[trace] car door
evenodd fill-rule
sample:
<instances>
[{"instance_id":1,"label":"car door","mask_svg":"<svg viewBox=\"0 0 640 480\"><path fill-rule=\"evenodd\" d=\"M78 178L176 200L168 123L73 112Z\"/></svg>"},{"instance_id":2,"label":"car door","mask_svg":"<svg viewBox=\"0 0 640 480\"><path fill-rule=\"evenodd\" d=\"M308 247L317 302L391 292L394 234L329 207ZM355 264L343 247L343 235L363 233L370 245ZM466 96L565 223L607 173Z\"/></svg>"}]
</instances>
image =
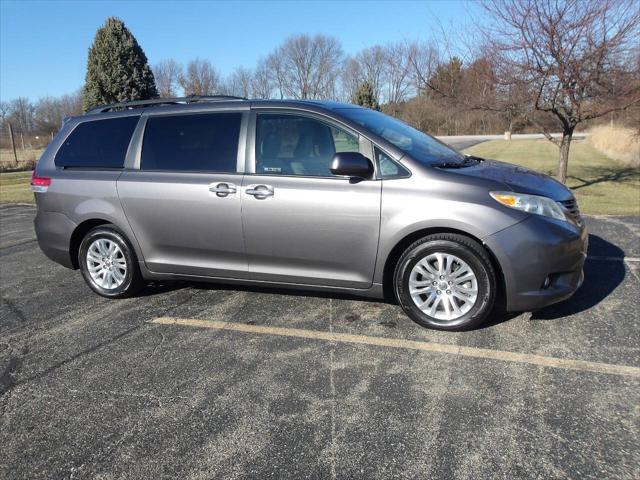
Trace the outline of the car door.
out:
<instances>
[{"instance_id":1,"label":"car door","mask_svg":"<svg viewBox=\"0 0 640 480\"><path fill-rule=\"evenodd\" d=\"M242 191L243 226L250 278L254 280L273 281L300 284L366 288L372 284L379 234L381 182L374 179L361 181L333 176L329 169L335 151L359 151L358 134L329 120L306 114L269 112L253 112L249 128L252 133L248 149L248 172L244 177Z\"/></svg>"},{"instance_id":2,"label":"car door","mask_svg":"<svg viewBox=\"0 0 640 480\"><path fill-rule=\"evenodd\" d=\"M234 278L247 278L247 262L243 246L240 195L240 188L245 155L246 129L248 110L149 115L144 118L143 133L137 132L139 139L136 165L122 174L117 183L118 193L128 220L143 253L146 266L153 272L189 275Z\"/></svg>"}]
</instances>

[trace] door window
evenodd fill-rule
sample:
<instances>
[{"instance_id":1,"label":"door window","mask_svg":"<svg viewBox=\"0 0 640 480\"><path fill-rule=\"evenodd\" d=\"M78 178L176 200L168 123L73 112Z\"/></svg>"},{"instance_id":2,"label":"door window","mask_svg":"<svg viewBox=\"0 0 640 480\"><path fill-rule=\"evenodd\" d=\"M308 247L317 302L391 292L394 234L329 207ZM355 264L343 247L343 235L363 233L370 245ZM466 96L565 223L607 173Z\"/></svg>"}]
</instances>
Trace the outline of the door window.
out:
<instances>
[{"instance_id":1,"label":"door window","mask_svg":"<svg viewBox=\"0 0 640 480\"><path fill-rule=\"evenodd\" d=\"M122 168L124 163L127 150L134 130L139 120L139 116L132 116L120 117L83 122L77 125L61 146L55 157L55 163L57 167L114 168Z\"/></svg>"},{"instance_id":2,"label":"door window","mask_svg":"<svg viewBox=\"0 0 640 480\"><path fill-rule=\"evenodd\" d=\"M257 119L256 142L256 174L314 176L331 177L330 166L335 152L359 151L359 143L357 137L333 126L309 117L283 114L258 114Z\"/></svg>"},{"instance_id":3,"label":"door window","mask_svg":"<svg viewBox=\"0 0 640 480\"><path fill-rule=\"evenodd\" d=\"M386 154L377 148L375 148L375 157L378 164L378 169L380 177L384 179L401 178L410 176L410 173L403 167L394 161Z\"/></svg>"},{"instance_id":4,"label":"door window","mask_svg":"<svg viewBox=\"0 0 640 480\"><path fill-rule=\"evenodd\" d=\"M208 114L174 115L149 117L146 124L142 149L141 170L217 172L217 173L235 173L237 169L237 156L241 118L242 113L206 113Z\"/></svg>"}]
</instances>

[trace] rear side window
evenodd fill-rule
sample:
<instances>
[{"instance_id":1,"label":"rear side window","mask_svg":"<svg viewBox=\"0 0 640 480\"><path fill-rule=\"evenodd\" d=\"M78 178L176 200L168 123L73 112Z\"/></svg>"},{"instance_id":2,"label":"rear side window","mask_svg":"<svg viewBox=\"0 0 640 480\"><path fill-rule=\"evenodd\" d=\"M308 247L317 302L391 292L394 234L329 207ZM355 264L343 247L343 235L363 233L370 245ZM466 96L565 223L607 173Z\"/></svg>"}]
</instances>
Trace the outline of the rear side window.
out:
<instances>
[{"instance_id":1,"label":"rear side window","mask_svg":"<svg viewBox=\"0 0 640 480\"><path fill-rule=\"evenodd\" d=\"M82 122L76 127L66 139L56 154L55 161L56 166L63 167L123 168L126 153L134 130L140 116L128 116L108 119Z\"/></svg>"},{"instance_id":2,"label":"rear side window","mask_svg":"<svg viewBox=\"0 0 640 480\"><path fill-rule=\"evenodd\" d=\"M206 114L180 115L151 117L147 120L142 150L141 169L146 170L214 172L225 173L235 173L237 169L237 155L241 117L242 113L210 113Z\"/></svg>"}]
</instances>

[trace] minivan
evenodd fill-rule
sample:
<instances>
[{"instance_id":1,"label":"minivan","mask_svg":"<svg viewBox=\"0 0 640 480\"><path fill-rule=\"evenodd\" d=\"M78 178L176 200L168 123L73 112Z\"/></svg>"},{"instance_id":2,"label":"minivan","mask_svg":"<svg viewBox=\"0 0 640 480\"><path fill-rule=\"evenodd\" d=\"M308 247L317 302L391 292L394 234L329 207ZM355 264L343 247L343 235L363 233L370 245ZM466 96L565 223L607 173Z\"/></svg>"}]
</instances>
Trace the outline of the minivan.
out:
<instances>
[{"instance_id":1,"label":"minivan","mask_svg":"<svg viewBox=\"0 0 640 480\"><path fill-rule=\"evenodd\" d=\"M67 119L36 165L31 182L37 205L35 228L41 250L54 261L81 272L89 287L100 296L117 298L134 295L146 282L178 279L257 285L276 285L396 300L410 318L422 326L444 330L476 328L492 311L497 297L506 311L530 311L570 297L582 282L588 234L571 191L557 180L522 167L463 154L428 135L378 111L335 102L303 100L290 101L254 100L216 96L160 99L113 104Z\"/></svg>"}]
</instances>

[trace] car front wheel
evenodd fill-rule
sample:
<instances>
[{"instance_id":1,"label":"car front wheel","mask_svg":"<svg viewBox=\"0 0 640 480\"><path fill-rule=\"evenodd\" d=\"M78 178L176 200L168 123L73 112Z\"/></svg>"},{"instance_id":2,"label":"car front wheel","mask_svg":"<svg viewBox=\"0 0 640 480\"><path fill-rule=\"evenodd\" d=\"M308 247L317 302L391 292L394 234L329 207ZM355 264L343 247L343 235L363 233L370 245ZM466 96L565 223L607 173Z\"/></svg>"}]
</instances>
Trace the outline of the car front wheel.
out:
<instances>
[{"instance_id":1,"label":"car front wheel","mask_svg":"<svg viewBox=\"0 0 640 480\"><path fill-rule=\"evenodd\" d=\"M435 234L424 237L408 247L400 258L395 270L394 285L396 296L402 308L413 321L425 327L442 330L466 330L477 326L484 321L492 309L496 294L496 275L486 250L475 241L462 235L452 234Z\"/></svg>"}]
</instances>

